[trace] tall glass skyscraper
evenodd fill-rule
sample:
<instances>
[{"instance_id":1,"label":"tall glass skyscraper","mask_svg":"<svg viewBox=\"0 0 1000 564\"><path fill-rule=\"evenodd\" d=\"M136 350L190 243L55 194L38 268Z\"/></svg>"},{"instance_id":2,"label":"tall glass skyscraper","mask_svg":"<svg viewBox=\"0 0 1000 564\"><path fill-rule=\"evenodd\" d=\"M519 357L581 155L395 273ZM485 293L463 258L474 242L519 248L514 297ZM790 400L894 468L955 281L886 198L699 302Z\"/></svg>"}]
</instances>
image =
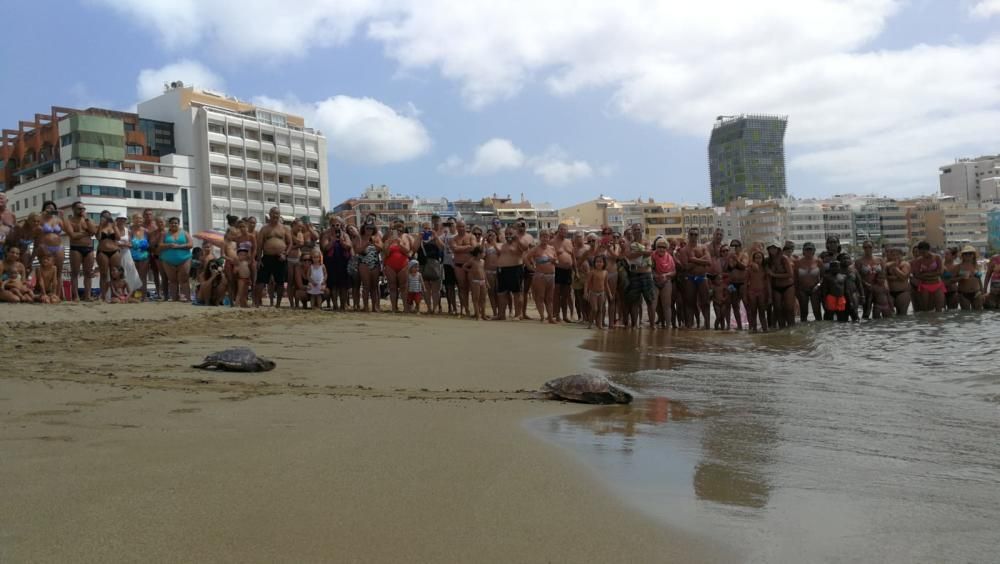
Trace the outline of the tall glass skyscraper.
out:
<instances>
[{"instance_id":1,"label":"tall glass skyscraper","mask_svg":"<svg viewBox=\"0 0 1000 564\"><path fill-rule=\"evenodd\" d=\"M761 199L780 198L786 196L786 183L783 139L787 124L787 116L754 115L719 116L713 127L708 148L711 186L711 197L713 206L724 206L736 198Z\"/></svg>"}]
</instances>

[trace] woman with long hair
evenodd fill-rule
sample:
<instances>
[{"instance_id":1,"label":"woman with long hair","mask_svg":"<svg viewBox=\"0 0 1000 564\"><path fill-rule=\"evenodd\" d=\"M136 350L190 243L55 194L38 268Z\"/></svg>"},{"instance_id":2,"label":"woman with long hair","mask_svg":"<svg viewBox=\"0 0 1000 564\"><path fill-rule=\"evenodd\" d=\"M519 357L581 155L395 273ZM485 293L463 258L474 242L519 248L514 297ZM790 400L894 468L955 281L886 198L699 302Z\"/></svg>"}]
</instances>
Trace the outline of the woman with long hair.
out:
<instances>
[{"instance_id":1,"label":"woman with long hair","mask_svg":"<svg viewBox=\"0 0 1000 564\"><path fill-rule=\"evenodd\" d=\"M110 211L104 209L100 215L100 223L97 230L98 245L97 250L97 259L100 275L100 291L102 300L107 300L109 293L109 286L111 278L111 269L121 267L120 247L118 242L126 233L119 231Z\"/></svg>"}]
</instances>

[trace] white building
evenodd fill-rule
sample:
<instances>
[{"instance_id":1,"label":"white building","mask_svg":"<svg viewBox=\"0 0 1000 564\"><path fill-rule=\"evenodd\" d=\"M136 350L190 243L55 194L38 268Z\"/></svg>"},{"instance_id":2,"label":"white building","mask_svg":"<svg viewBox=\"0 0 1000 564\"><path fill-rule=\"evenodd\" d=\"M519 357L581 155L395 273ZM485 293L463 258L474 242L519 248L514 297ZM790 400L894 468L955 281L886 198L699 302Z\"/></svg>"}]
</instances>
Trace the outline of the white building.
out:
<instances>
[{"instance_id":1,"label":"white building","mask_svg":"<svg viewBox=\"0 0 1000 564\"><path fill-rule=\"evenodd\" d=\"M306 127L302 117L264 109L219 93L174 83L161 95L138 105L140 116L174 123L176 152L193 158L195 187L189 201L192 230L225 228L225 215L252 216L263 222L270 208L278 206L285 220L306 216L313 223L320 224L322 216L329 207L328 166L325 137L319 132Z\"/></svg>"},{"instance_id":2,"label":"white building","mask_svg":"<svg viewBox=\"0 0 1000 564\"><path fill-rule=\"evenodd\" d=\"M960 202L971 202L976 203L983 199L981 181L989 179L994 179L1000 177L1000 155L988 155L974 158L957 159L955 163L940 167L939 181L941 194L945 196L951 196Z\"/></svg>"}]
</instances>

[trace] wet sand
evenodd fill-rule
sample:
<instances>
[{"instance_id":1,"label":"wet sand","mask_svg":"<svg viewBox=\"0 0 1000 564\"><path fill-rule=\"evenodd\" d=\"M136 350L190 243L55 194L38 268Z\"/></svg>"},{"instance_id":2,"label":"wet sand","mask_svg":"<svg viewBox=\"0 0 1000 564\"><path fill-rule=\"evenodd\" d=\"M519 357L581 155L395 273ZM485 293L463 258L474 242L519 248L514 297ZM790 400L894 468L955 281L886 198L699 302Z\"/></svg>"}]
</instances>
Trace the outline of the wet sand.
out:
<instances>
[{"instance_id":1,"label":"wet sand","mask_svg":"<svg viewBox=\"0 0 1000 564\"><path fill-rule=\"evenodd\" d=\"M584 412L586 407L531 399L531 392L546 379L587 368L592 356L577 346L588 334L570 327L554 328L532 322L487 323L409 316L229 310L165 304L7 307L0 310L0 449L0 481L5 487L0 522L0 561L328 561L719 562L734 556L706 538L666 527L626 507L564 449L539 440L525 429L525 419ZM244 343L279 364L275 371L258 374L211 373L188 368L209 352Z\"/></svg>"}]
</instances>

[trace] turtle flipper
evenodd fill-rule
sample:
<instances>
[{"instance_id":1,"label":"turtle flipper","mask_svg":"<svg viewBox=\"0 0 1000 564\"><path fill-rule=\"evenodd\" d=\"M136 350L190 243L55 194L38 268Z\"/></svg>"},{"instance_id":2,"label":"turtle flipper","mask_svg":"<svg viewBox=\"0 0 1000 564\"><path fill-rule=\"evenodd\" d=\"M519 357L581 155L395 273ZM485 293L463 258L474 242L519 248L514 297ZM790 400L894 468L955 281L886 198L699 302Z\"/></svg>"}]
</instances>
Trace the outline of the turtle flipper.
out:
<instances>
[{"instance_id":1,"label":"turtle flipper","mask_svg":"<svg viewBox=\"0 0 1000 564\"><path fill-rule=\"evenodd\" d=\"M205 369L212 368L210 367L215 367L218 363L208 361L198 364L192 365L192 368Z\"/></svg>"}]
</instances>

